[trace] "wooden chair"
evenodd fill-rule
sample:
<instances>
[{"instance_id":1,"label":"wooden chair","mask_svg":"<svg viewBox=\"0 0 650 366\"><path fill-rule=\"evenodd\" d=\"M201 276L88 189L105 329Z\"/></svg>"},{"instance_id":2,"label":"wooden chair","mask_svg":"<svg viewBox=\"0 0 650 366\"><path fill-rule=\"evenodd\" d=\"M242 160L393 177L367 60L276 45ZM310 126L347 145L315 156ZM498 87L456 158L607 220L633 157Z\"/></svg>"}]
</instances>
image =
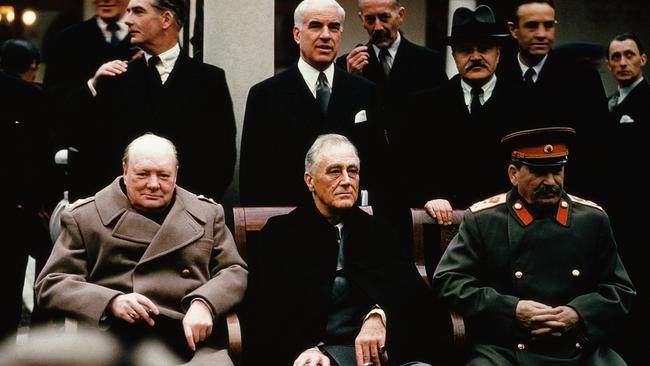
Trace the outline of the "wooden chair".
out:
<instances>
[{"instance_id":1,"label":"wooden chair","mask_svg":"<svg viewBox=\"0 0 650 366\"><path fill-rule=\"evenodd\" d=\"M414 252L416 261L418 268L424 268L427 283L431 283L434 271L441 256L446 249L450 241L457 232L464 213L462 210L454 210L452 216L452 225L448 226L440 225L421 208L411 208ZM461 315L454 311L450 312L452 328L452 341L455 346L462 348L465 343L465 328L464 321Z\"/></svg>"}]
</instances>

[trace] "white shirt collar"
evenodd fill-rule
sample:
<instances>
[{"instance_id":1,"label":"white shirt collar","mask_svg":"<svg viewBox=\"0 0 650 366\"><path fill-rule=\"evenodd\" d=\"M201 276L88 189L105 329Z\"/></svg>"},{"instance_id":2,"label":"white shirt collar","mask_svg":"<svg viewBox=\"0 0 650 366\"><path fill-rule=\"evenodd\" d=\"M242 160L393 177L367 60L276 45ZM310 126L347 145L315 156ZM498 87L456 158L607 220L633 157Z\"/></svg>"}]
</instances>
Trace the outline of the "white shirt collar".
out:
<instances>
[{"instance_id":1,"label":"white shirt collar","mask_svg":"<svg viewBox=\"0 0 650 366\"><path fill-rule=\"evenodd\" d=\"M128 27L124 21L126 15L125 13L116 23L119 28L116 33L117 37L122 40L127 36L129 32ZM111 33L107 29L108 23L97 15L96 18L97 24L101 31L107 43L110 43L111 37Z\"/></svg>"},{"instance_id":2,"label":"white shirt collar","mask_svg":"<svg viewBox=\"0 0 650 366\"><path fill-rule=\"evenodd\" d=\"M637 85L641 83L644 79L643 76L636 81L632 84L626 87L620 87L619 85L618 89L619 95L617 104L620 104L629 94Z\"/></svg>"},{"instance_id":3,"label":"white shirt collar","mask_svg":"<svg viewBox=\"0 0 650 366\"><path fill-rule=\"evenodd\" d=\"M180 47L177 42L172 48L157 55L160 59L161 62L156 65L157 70L160 74L162 82L165 83L167 79L171 73L178 58L180 54ZM148 65L150 59L154 55L148 54L146 51L144 55Z\"/></svg>"},{"instance_id":4,"label":"white shirt collar","mask_svg":"<svg viewBox=\"0 0 650 366\"><path fill-rule=\"evenodd\" d=\"M318 78L320 71L316 69L301 58L298 61L298 68L304 80L315 99L316 97L316 90ZM334 64L333 62L328 68L323 71L324 72L328 82L331 89L333 88Z\"/></svg>"},{"instance_id":5,"label":"white shirt collar","mask_svg":"<svg viewBox=\"0 0 650 366\"><path fill-rule=\"evenodd\" d=\"M481 87L483 93L478 97L482 105L489 100L495 88L497 78L494 74L493 77ZM471 91L473 87L467 83L461 78L461 85L464 97L465 103L468 107L470 106L472 97Z\"/></svg>"},{"instance_id":6,"label":"white shirt collar","mask_svg":"<svg viewBox=\"0 0 650 366\"><path fill-rule=\"evenodd\" d=\"M397 37L396 39L391 45L388 49L388 51L391 57L391 66L392 68L392 63L395 59L398 48L401 41L401 37L400 32L397 32ZM372 47L378 60L379 56L380 48L373 44L372 43Z\"/></svg>"},{"instance_id":7,"label":"white shirt collar","mask_svg":"<svg viewBox=\"0 0 650 366\"><path fill-rule=\"evenodd\" d=\"M547 53L542 60L532 67L535 71L535 73L533 76L533 82L537 82L537 78L538 79L542 69L548 57ZM518 53L517 58L520 67L522 72L523 76L530 67L524 64L521 60L521 53Z\"/></svg>"}]
</instances>

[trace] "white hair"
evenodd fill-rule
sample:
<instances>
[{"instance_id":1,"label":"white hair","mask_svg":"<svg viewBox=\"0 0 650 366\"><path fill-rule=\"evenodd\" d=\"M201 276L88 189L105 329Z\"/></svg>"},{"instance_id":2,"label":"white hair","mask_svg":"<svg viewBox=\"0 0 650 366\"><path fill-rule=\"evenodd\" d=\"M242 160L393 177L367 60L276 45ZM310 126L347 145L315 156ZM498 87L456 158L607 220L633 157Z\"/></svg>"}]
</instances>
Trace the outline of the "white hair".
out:
<instances>
[{"instance_id":1,"label":"white hair","mask_svg":"<svg viewBox=\"0 0 650 366\"><path fill-rule=\"evenodd\" d=\"M307 10L321 10L333 8L336 9L339 14L341 24L343 24L345 20L345 10L341 7L339 3L334 0L303 0L296 8L294 12L294 26L301 30L303 24L304 14Z\"/></svg>"},{"instance_id":2,"label":"white hair","mask_svg":"<svg viewBox=\"0 0 650 366\"><path fill-rule=\"evenodd\" d=\"M305 171L311 174L315 174L314 168L320 161L323 149L327 146L337 146L342 145L347 146L352 149L358 161L359 157L357 149L351 141L345 136L337 134L325 134L319 136L314 142L306 154L304 163Z\"/></svg>"}]
</instances>

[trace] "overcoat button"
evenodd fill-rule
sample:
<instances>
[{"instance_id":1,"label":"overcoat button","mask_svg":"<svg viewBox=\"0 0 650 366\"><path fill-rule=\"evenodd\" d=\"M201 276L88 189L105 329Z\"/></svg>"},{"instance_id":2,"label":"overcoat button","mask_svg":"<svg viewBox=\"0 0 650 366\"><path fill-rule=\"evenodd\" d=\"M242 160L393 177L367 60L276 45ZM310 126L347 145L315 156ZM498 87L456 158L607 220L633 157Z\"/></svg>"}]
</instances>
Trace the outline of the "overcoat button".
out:
<instances>
[{"instance_id":1,"label":"overcoat button","mask_svg":"<svg viewBox=\"0 0 650 366\"><path fill-rule=\"evenodd\" d=\"M521 279L523 277L523 273L520 271L516 271L515 274L514 274L517 279Z\"/></svg>"},{"instance_id":2,"label":"overcoat button","mask_svg":"<svg viewBox=\"0 0 650 366\"><path fill-rule=\"evenodd\" d=\"M576 342L575 347L575 348L579 350L582 349L582 344L580 342Z\"/></svg>"},{"instance_id":3,"label":"overcoat button","mask_svg":"<svg viewBox=\"0 0 650 366\"><path fill-rule=\"evenodd\" d=\"M521 204L517 202L516 204L515 202L514 208L517 210L521 210L523 208L522 204Z\"/></svg>"},{"instance_id":4,"label":"overcoat button","mask_svg":"<svg viewBox=\"0 0 650 366\"><path fill-rule=\"evenodd\" d=\"M181 272L181 276L184 278L188 278L190 275L190 270L188 269L183 269Z\"/></svg>"},{"instance_id":5,"label":"overcoat button","mask_svg":"<svg viewBox=\"0 0 650 366\"><path fill-rule=\"evenodd\" d=\"M520 350L524 350L526 348L525 344L521 343L517 344L517 349Z\"/></svg>"}]
</instances>

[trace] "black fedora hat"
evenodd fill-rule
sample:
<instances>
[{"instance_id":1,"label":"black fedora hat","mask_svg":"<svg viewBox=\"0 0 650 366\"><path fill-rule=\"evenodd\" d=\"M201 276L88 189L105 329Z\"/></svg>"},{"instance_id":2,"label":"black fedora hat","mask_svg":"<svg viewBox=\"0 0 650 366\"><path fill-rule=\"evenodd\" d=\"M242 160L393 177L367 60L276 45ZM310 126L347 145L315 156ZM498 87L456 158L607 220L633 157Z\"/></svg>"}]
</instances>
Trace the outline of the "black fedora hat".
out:
<instances>
[{"instance_id":1,"label":"black fedora hat","mask_svg":"<svg viewBox=\"0 0 650 366\"><path fill-rule=\"evenodd\" d=\"M453 15L451 35L446 38L447 44L453 44L460 41L470 41L486 39L500 40L509 35L505 33L501 33L498 28L493 11L488 5L480 5L473 11L465 7L460 7L456 9Z\"/></svg>"}]
</instances>

